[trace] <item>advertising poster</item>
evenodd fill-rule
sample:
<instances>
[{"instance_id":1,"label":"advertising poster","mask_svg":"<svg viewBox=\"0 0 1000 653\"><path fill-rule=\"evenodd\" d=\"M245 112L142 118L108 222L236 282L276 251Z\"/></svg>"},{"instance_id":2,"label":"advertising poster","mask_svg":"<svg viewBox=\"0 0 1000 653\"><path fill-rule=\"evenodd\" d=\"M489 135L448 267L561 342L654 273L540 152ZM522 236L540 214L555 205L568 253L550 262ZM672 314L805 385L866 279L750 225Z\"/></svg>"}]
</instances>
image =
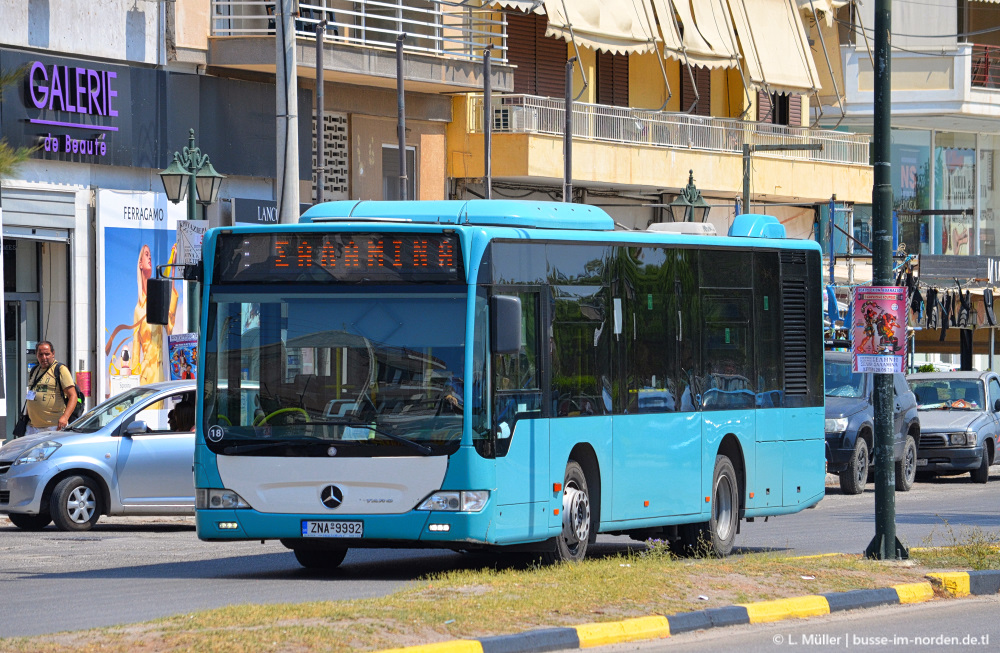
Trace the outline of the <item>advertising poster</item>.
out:
<instances>
[{"instance_id":1,"label":"advertising poster","mask_svg":"<svg viewBox=\"0 0 1000 653\"><path fill-rule=\"evenodd\" d=\"M973 208L975 196L975 149L942 147L937 149L936 184L937 208L952 210ZM973 235L974 227L971 216L954 215L940 217L940 254L949 255L969 255L974 250Z\"/></svg>"},{"instance_id":2,"label":"advertising poster","mask_svg":"<svg viewBox=\"0 0 1000 653\"><path fill-rule=\"evenodd\" d=\"M102 347L103 363L96 377L98 398L102 400L131 387L166 380L168 376L167 336L173 333L186 331L185 284L179 280L172 284L168 325L150 325L146 320L146 282L156 274L157 266L176 262L176 224L186 216L186 205L169 203L164 193L97 190L98 238L98 285L102 310L98 312L100 340Z\"/></svg>"},{"instance_id":3,"label":"advertising poster","mask_svg":"<svg viewBox=\"0 0 1000 653\"><path fill-rule=\"evenodd\" d=\"M197 333L185 333L183 334L172 334L168 336L169 368L169 380L195 379L198 361L197 342Z\"/></svg>"},{"instance_id":4,"label":"advertising poster","mask_svg":"<svg viewBox=\"0 0 1000 653\"><path fill-rule=\"evenodd\" d=\"M906 350L906 287L889 286L885 287L859 287L854 290L852 336L853 370L859 372L890 373L905 372Z\"/></svg>"}]
</instances>

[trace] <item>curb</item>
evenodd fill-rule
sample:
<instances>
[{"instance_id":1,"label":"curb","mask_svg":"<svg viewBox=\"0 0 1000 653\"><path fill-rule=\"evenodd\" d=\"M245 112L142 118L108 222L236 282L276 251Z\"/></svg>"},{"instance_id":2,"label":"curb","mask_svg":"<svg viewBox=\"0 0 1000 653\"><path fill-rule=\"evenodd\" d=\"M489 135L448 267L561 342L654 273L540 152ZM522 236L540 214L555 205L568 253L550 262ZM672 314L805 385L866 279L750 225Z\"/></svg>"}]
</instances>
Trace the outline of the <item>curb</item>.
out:
<instances>
[{"instance_id":1,"label":"curb","mask_svg":"<svg viewBox=\"0 0 1000 653\"><path fill-rule=\"evenodd\" d=\"M664 616L650 616L611 622L584 624L571 627L541 629L515 634L443 642L384 650L378 653L533 653L600 646L634 641L664 638L686 632L733 625L763 623L828 614L840 611L890 605L926 602L935 598L935 587L953 597L973 595L990 595L1000 593L1000 570L928 573L928 581L893 586L889 588L861 590L813 595L716 608Z\"/></svg>"}]
</instances>

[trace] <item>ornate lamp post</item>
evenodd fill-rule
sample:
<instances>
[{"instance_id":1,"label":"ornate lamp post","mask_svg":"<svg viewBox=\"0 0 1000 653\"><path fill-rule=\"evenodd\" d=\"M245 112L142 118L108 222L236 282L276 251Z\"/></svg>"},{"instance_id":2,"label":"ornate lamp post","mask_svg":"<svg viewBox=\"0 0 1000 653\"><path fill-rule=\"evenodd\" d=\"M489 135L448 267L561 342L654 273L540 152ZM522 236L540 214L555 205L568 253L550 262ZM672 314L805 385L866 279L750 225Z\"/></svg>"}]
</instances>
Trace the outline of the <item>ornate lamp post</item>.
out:
<instances>
[{"instance_id":1,"label":"ornate lamp post","mask_svg":"<svg viewBox=\"0 0 1000 653\"><path fill-rule=\"evenodd\" d=\"M188 201L188 219L193 220L197 219L197 203L206 206L215 202L224 176L217 172L212 165L207 154L202 154L201 150L195 146L195 137L194 130L190 128L188 145L180 152L175 152L173 159L168 167L159 173L168 199L175 204L181 202L186 196Z\"/></svg>"},{"instance_id":2,"label":"ornate lamp post","mask_svg":"<svg viewBox=\"0 0 1000 653\"><path fill-rule=\"evenodd\" d=\"M212 165L207 154L203 154L195 145L195 135L192 127L189 131L189 144L180 152L175 152L172 160L168 167L159 173L168 199L176 204L187 198L188 206L188 220L197 220L197 203L206 206L215 202L224 176L217 172ZM200 304L197 292L189 292L188 315L191 325L197 325L200 321ZM147 292L158 292L161 304L169 301L171 280L150 280L159 291L153 291L148 287Z\"/></svg>"},{"instance_id":3,"label":"ornate lamp post","mask_svg":"<svg viewBox=\"0 0 1000 653\"><path fill-rule=\"evenodd\" d=\"M668 206L674 222L702 222L706 220L711 207L702 197L693 180L693 169L689 173L689 181L687 185L675 199Z\"/></svg>"}]
</instances>

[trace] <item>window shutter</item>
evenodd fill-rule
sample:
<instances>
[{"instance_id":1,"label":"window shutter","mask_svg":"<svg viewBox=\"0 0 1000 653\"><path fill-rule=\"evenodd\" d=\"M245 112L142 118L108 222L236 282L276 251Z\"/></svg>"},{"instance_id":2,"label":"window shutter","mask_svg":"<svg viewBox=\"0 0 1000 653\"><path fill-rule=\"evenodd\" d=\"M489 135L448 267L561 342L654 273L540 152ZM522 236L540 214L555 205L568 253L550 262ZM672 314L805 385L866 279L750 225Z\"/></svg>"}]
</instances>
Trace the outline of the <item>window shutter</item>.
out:
<instances>
[{"instance_id":1,"label":"window shutter","mask_svg":"<svg viewBox=\"0 0 1000 653\"><path fill-rule=\"evenodd\" d=\"M519 94L536 95L535 65L536 59L535 45L537 16L533 14L527 15L517 12L508 12L507 17L507 58L509 63L518 67L514 71L514 93Z\"/></svg>"},{"instance_id":2,"label":"window shutter","mask_svg":"<svg viewBox=\"0 0 1000 653\"><path fill-rule=\"evenodd\" d=\"M774 121L774 112L772 109L771 95L760 89L757 94L758 105L757 118L758 122L773 123Z\"/></svg>"},{"instance_id":3,"label":"window shutter","mask_svg":"<svg viewBox=\"0 0 1000 653\"><path fill-rule=\"evenodd\" d=\"M561 39L545 36L547 17L535 15L536 34L535 41L536 56L535 61L536 94L545 97L563 98L566 94L565 71L565 66L567 59L567 43Z\"/></svg>"},{"instance_id":4,"label":"window shutter","mask_svg":"<svg viewBox=\"0 0 1000 653\"><path fill-rule=\"evenodd\" d=\"M788 125L798 127L802 125L802 96L798 94L789 94L788 99L789 97L789 118Z\"/></svg>"},{"instance_id":5,"label":"window shutter","mask_svg":"<svg viewBox=\"0 0 1000 653\"><path fill-rule=\"evenodd\" d=\"M688 73L686 66L681 66L681 90L680 97L681 111L687 111L695 98L694 88L697 87L699 102L692 111L692 115L711 116L711 71L703 67L695 67L691 68L694 78L694 85L692 85L691 77Z\"/></svg>"},{"instance_id":6,"label":"window shutter","mask_svg":"<svg viewBox=\"0 0 1000 653\"><path fill-rule=\"evenodd\" d=\"M613 54L600 51L597 55L597 104L620 106L629 106L628 90L629 64L628 55Z\"/></svg>"}]
</instances>

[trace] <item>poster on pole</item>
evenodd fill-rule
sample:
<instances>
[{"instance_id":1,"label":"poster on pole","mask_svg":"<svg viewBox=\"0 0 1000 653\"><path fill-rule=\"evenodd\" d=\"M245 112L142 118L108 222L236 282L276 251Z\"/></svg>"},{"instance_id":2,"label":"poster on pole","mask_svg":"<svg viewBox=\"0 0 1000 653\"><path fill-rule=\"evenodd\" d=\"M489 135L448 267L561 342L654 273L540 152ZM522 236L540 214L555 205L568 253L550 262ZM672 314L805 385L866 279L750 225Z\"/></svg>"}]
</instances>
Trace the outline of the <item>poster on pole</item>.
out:
<instances>
[{"instance_id":1,"label":"poster on pole","mask_svg":"<svg viewBox=\"0 0 1000 653\"><path fill-rule=\"evenodd\" d=\"M182 220L177 223L177 260L180 265L197 265L202 259L202 243L209 226L209 220Z\"/></svg>"},{"instance_id":2,"label":"poster on pole","mask_svg":"<svg viewBox=\"0 0 1000 653\"><path fill-rule=\"evenodd\" d=\"M132 387L167 380L167 335L186 331L185 284L179 280L172 284L169 306L169 323L165 326L148 324L146 317L146 284L156 273L157 266L177 263L176 240L177 223L186 216L186 205L170 203L164 193L99 189L96 194L96 208L98 223L98 305L99 359L102 363L95 379L99 401Z\"/></svg>"},{"instance_id":3,"label":"poster on pole","mask_svg":"<svg viewBox=\"0 0 1000 653\"><path fill-rule=\"evenodd\" d=\"M857 372L890 373L905 372L906 352L906 288L894 286L880 287L859 287L854 290L852 336L853 370Z\"/></svg>"},{"instance_id":4,"label":"poster on pole","mask_svg":"<svg viewBox=\"0 0 1000 653\"><path fill-rule=\"evenodd\" d=\"M183 334L172 334L168 336L169 366L170 380L195 379L198 361L197 342L197 333L185 333Z\"/></svg>"}]
</instances>

